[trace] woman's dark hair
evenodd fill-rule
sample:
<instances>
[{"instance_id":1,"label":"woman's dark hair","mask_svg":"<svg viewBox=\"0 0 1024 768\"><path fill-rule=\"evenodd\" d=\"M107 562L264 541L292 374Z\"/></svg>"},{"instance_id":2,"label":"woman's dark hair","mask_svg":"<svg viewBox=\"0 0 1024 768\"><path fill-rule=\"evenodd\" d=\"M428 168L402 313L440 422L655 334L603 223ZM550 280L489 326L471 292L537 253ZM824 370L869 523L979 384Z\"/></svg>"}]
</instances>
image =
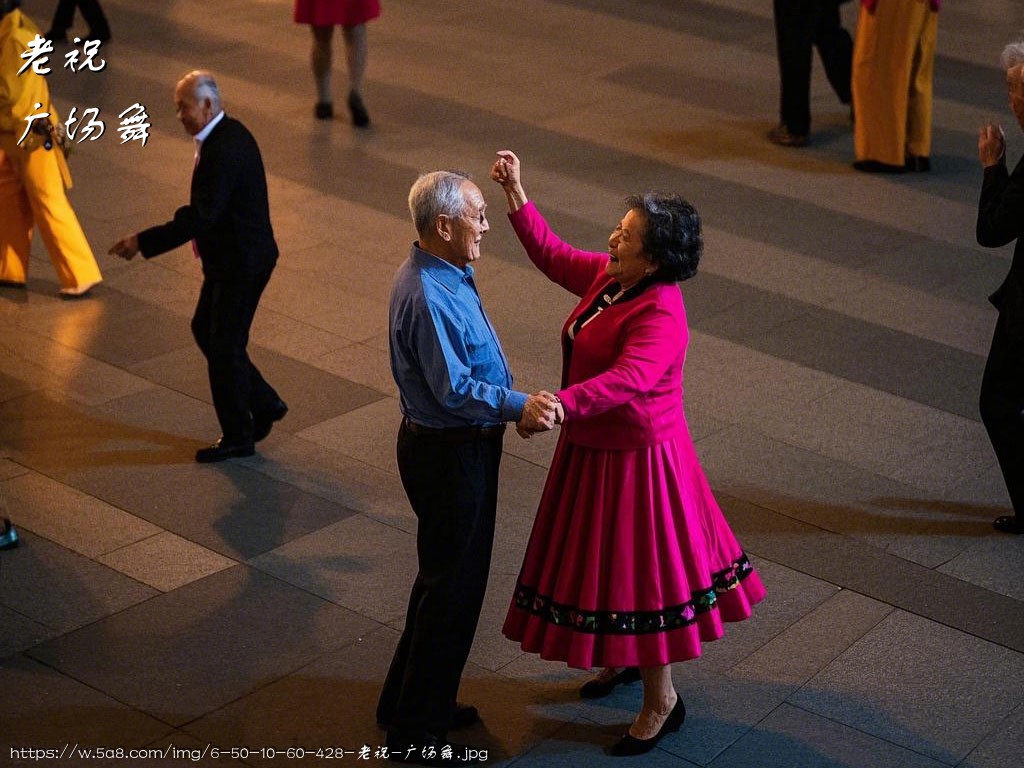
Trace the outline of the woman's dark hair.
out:
<instances>
[{"instance_id":1,"label":"woman's dark hair","mask_svg":"<svg viewBox=\"0 0 1024 768\"><path fill-rule=\"evenodd\" d=\"M642 240L644 250L656 263L657 269L650 278L657 282L671 283L688 279L696 273L703 246L703 240L700 216L692 205L680 196L649 192L628 197L625 202L629 209L639 211L646 218L646 227Z\"/></svg>"}]
</instances>

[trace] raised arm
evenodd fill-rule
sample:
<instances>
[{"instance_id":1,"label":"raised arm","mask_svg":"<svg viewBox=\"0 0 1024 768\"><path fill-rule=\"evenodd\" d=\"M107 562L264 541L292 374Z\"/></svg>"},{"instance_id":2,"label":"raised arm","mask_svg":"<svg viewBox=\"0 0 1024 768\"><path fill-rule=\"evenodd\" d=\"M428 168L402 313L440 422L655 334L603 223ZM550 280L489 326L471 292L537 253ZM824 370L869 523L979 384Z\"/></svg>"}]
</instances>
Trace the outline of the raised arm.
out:
<instances>
[{"instance_id":1,"label":"raised arm","mask_svg":"<svg viewBox=\"0 0 1024 768\"><path fill-rule=\"evenodd\" d=\"M509 217L516 234L532 262L551 280L578 296L583 296L607 264L608 254L580 250L565 242L555 234L535 206L527 197L521 182L521 170L519 158L509 150L501 150L492 168L491 178L503 187L509 207Z\"/></svg>"}]
</instances>

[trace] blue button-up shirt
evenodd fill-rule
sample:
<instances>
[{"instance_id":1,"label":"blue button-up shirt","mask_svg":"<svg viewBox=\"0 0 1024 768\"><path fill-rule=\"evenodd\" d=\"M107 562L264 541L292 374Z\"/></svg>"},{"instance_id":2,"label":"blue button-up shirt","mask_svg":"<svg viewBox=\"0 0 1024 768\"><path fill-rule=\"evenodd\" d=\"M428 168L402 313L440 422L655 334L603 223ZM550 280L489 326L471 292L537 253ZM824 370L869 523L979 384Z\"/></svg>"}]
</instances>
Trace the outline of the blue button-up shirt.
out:
<instances>
[{"instance_id":1,"label":"blue button-up shirt","mask_svg":"<svg viewBox=\"0 0 1024 768\"><path fill-rule=\"evenodd\" d=\"M473 267L461 269L424 251L414 244L410 256L400 267L395 277L390 300L390 355L392 372L400 392L400 403L403 414L416 423L433 428L484 426L519 420L527 399L527 394L512 390L512 377L496 333L485 312L473 281Z\"/></svg>"}]
</instances>

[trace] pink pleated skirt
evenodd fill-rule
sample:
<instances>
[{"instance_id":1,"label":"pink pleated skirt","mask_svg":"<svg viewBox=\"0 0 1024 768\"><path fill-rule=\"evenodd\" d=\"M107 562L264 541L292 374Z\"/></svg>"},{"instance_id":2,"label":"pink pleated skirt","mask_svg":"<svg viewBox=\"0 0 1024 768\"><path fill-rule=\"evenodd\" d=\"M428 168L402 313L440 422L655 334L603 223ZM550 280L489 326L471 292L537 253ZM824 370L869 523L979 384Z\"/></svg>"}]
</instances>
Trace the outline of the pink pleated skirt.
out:
<instances>
[{"instance_id":1,"label":"pink pleated skirt","mask_svg":"<svg viewBox=\"0 0 1024 768\"><path fill-rule=\"evenodd\" d=\"M503 631L526 651L579 668L637 666L656 666L699 657L702 643L723 637L723 623L747 619L765 594L764 586L735 538L708 485L689 435L638 450L618 451L583 447L559 439Z\"/></svg>"},{"instance_id":2,"label":"pink pleated skirt","mask_svg":"<svg viewBox=\"0 0 1024 768\"><path fill-rule=\"evenodd\" d=\"M376 18L381 14L379 0L295 0L293 17L295 22L320 26L356 26Z\"/></svg>"}]
</instances>

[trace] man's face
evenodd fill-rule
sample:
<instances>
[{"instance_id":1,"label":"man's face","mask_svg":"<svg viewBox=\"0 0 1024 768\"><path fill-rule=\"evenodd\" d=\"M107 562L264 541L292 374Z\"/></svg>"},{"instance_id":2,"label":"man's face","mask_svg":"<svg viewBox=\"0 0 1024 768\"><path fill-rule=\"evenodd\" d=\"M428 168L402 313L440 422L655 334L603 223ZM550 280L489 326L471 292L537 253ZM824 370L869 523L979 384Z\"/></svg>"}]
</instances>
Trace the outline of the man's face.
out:
<instances>
[{"instance_id":1,"label":"man's face","mask_svg":"<svg viewBox=\"0 0 1024 768\"><path fill-rule=\"evenodd\" d=\"M175 91L175 97L176 115L189 135L194 136L200 132L214 117L211 103L209 99L196 100L194 92L194 82L183 78L177 85Z\"/></svg>"},{"instance_id":2,"label":"man's face","mask_svg":"<svg viewBox=\"0 0 1024 768\"><path fill-rule=\"evenodd\" d=\"M1024 64L1020 64L1007 71L1007 84L1010 107L1023 131L1024 129Z\"/></svg>"},{"instance_id":3,"label":"man's face","mask_svg":"<svg viewBox=\"0 0 1024 768\"><path fill-rule=\"evenodd\" d=\"M480 244L483 234L489 230L489 225L485 215L486 205L482 193L473 182L467 180L462 183L461 189L465 205L461 214L449 220L449 232L451 236L451 262L462 268L480 258Z\"/></svg>"}]
</instances>

